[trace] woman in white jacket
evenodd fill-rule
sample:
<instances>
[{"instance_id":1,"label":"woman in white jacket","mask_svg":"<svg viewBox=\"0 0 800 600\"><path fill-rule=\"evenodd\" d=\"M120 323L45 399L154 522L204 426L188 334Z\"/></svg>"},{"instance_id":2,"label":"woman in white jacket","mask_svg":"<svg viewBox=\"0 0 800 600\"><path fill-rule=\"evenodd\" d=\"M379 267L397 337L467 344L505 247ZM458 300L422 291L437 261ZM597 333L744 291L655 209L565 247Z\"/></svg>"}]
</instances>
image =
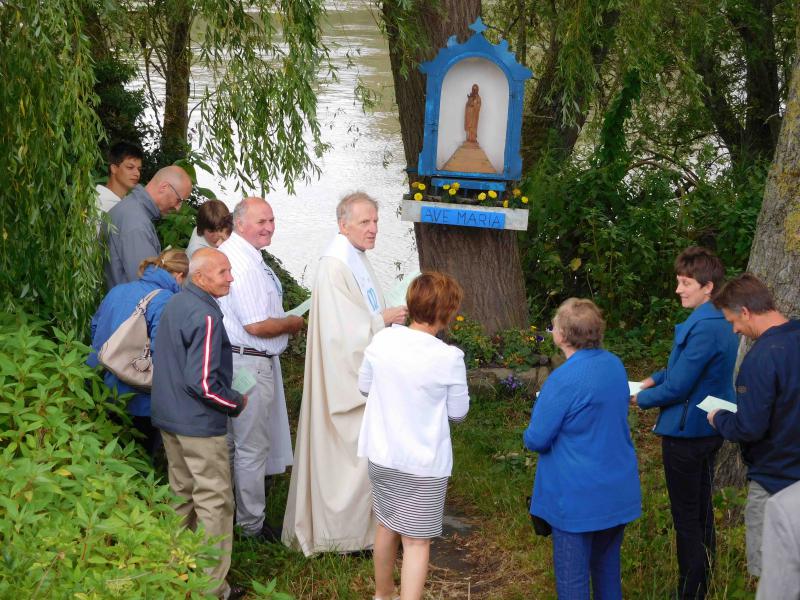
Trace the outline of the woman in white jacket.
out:
<instances>
[{"instance_id":1,"label":"woman in white jacket","mask_svg":"<svg viewBox=\"0 0 800 600\"><path fill-rule=\"evenodd\" d=\"M470 407L463 351L444 343L436 337L454 318L463 296L463 290L452 277L438 272L425 272L412 282L407 293L407 305L411 323L408 327L396 325L377 333L366 350L359 374L359 388L368 398L359 438L358 456L369 459L369 473L373 488L373 506L378 523L374 548L376 600L393 600L394 596L393 568L399 544L403 543L403 561L401 575L401 600L417 600L421 598L427 574L430 539L441 534L445 494L452 467L452 450L448 421L462 421Z\"/></svg>"}]
</instances>

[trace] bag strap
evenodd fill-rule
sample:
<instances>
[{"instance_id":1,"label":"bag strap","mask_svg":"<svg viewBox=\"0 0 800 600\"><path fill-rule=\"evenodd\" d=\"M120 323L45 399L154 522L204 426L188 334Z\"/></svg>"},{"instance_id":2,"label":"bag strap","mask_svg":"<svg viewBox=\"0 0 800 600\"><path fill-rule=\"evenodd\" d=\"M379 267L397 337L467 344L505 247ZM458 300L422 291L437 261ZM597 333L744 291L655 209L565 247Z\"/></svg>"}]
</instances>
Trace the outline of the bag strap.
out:
<instances>
[{"instance_id":1,"label":"bag strap","mask_svg":"<svg viewBox=\"0 0 800 600\"><path fill-rule=\"evenodd\" d=\"M161 291L160 287L159 289L154 290L149 293L138 302L135 310L144 313L151 300Z\"/></svg>"}]
</instances>

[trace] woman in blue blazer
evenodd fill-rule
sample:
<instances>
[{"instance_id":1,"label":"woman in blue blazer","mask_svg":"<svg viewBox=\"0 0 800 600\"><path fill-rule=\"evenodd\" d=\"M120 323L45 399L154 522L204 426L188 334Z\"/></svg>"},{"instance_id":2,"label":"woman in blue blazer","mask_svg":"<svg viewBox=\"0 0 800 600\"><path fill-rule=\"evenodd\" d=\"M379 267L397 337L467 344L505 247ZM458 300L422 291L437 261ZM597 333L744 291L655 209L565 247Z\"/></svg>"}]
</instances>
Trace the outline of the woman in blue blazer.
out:
<instances>
[{"instance_id":1,"label":"woman in blue blazer","mask_svg":"<svg viewBox=\"0 0 800 600\"><path fill-rule=\"evenodd\" d=\"M718 257L709 250L701 247L689 247L676 258L675 267L677 281L676 294L680 297L682 306L694 310L684 322L676 325L673 345L666 369L654 373L642 383L642 390L630 401L644 409L658 407L660 411L654 432L662 437L662 458L676 536L679 571L678 598L695 600L705 598L716 542L711 498L715 458L723 440L707 422L706 413L696 406L709 395L735 402L733 375L738 345L737 338L721 312L709 301L713 293L720 289L724 276L724 268Z\"/></svg>"},{"instance_id":2,"label":"woman in blue blazer","mask_svg":"<svg viewBox=\"0 0 800 600\"><path fill-rule=\"evenodd\" d=\"M545 382L533 409L530 423L523 437L526 448L539 453L530 511L532 515L547 522L552 527L553 559L559 600L588 600L592 588L595 600L621 600L620 551L625 525L641 515L641 495L636 456L628 427L629 396L628 379L623 364L617 356L601 348L604 326L600 310L589 300L571 298L560 305L553 322L553 340L566 356L566 362L552 373Z\"/></svg>"},{"instance_id":3,"label":"woman in blue blazer","mask_svg":"<svg viewBox=\"0 0 800 600\"><path fill-rule=\"evenodd\" d=\"M101 303L91 322L92 351L86 363L93 367L98 364L97 352L122 323L130 317L140 300L156 289L161 290L148 304L145 314L152 353L157 352L154 343L161 314L167 302L179 289L188 273L189 261L184 251L172 249L163 252L158 256L145 259L139 266L139 279L118 285L111 289ZM118 395L133 393L127 404L127 412L131 415L133 425L144 436L142 444L152 459L161 442L160 431L151 424L150 393L140 391L119 380L112 372L106 370L104 380L109 389L115 389Z\"/></svg>"}]
</instances>

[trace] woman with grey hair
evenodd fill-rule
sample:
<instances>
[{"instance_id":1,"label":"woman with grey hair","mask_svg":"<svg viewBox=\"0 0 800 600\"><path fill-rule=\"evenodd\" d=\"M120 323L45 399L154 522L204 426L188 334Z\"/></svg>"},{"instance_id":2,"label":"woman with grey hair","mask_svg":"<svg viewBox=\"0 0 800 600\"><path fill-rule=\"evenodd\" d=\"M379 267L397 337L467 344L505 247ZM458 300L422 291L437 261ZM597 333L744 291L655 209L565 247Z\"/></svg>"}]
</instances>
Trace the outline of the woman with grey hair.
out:
<instances>
[{"instance_id":1,"label":"woman with grey hair","mask_svg":"<svg viewBox=\"0 0 800 600\"><path fill-rule=\"evenodd\" d=\"M538 532L549 525L552 532L556 586L559 599L587 600L590 596L590 580L595 598L606 600L621 599L620 551L625 525L641 516L641 495L636 457L627 421L629 393L627 374L619 358L601 347L605 325L600 309L590 300L570 298L559 307L553 320L553 340L566 357L566 362L552 373L545 382L533 409L530 423L523 437L526 448L539 453L530 511Z\"/></svg>"}]
</instances>

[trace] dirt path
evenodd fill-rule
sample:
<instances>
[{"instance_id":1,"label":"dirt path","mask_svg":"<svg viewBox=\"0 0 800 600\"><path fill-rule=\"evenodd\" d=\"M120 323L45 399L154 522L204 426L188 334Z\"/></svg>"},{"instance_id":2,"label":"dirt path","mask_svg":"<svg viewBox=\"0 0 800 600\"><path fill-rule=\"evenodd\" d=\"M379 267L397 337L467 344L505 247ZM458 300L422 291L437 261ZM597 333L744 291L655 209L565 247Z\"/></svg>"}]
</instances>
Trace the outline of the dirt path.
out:
<instances>
[{"instance_id":1,"label":"dirt path","mask_svg":"<svg viewBox=\"0 0 800 600\"><path fill-rule=\"evenodd\" d=\"M487 564L485 555L477 550L483 539L474 520L456 507L446 505L443 523L443 537L434 539L431 546L430 569L429 581L426 587L425 600L454 599L464 599L475 600L487 598L492 587L493 571L492 565Z\"/></svg>"}]
</instances>

